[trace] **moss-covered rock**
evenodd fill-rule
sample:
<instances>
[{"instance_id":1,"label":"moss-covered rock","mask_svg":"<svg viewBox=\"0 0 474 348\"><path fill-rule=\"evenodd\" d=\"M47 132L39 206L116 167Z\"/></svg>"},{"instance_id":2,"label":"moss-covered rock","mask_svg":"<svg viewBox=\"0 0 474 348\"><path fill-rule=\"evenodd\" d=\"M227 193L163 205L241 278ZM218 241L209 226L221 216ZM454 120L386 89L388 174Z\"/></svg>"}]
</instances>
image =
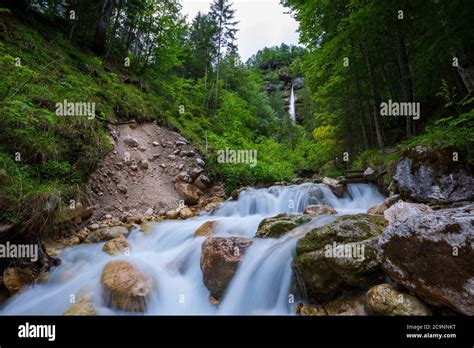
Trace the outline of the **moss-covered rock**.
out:
<instances>
[{"instance_id":1,"label":"moss-covered rock","mask_svg":"<svg viewBox=\"0 0 474 348\"><path fill-rule=\"evenodd\" d=\"M400 291L388 284L381 284L371 288L366 294L365 303L365 311L370 315L380 315L403 316L413 315L418 316L422 316L431 315L431 312L427 306L417 298L405 292Z\"/></svg>"},{"instance_id":2,"label":"moss-covered rock","mask_svg":"<svg viewBox=\"0 0 474 348\"><path fill-rule=\"evenodd\" d=\"M311 219L309 216L300 214L291 214L283 213L273 217L265 218L259 225L255 237L260 238L279 238L287 232L297 227L302 224L310 221Z\"/></svg>"},{"instance_id":3,"label":"moss-covered rock","mask_svg":"<svg viewBox=\"0 0 474 348\"><path fill-rule=\"evenodd\" d=\"M379 237L382 233L386 223L385 219L381 216L362 214L339 217L330 224L313 229L298 241L293 266L296 277L305 291L311 303L315 303L331 299L345 289L356 288L367 288L383 280L383 275L380 260L376 250Z\"/></svg>"}]
</instances>

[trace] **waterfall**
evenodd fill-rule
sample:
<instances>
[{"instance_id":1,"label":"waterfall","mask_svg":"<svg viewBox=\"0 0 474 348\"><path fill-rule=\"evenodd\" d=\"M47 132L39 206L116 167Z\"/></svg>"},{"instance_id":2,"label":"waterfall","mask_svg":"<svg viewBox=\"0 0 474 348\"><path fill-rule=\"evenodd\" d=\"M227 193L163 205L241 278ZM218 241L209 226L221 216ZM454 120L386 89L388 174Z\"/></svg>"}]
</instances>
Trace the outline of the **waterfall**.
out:
<instances>
[{"instance_id":1,"label":"waterfall","mask_svg":"<svg viewBox=\"0 0 474 348\"><path fill-rule=\"evenodd\" d=\"M291 89L290 104L289 113L292 121L294 122L292 123L296 123L296 117L295 102L294 87L293 83Z\"/></svg>"},{"instance_id":2,"label":"waterfall","mask_svg":"<svg viewBox=\"0 0 474 348\"><path fill-rule=\"evenodd\" d=\"M111 256L102 251L103 243L77 245L63 250L59 256L63 263L50 272L47 281L30 286L7 301L0 310L0 314L19 315L61 315L70 305L71 294L78 298L81 291L91 295L93 304L99 315L130 314L105 307L100 280L103 265L112 260L123 259L132 263L145 274L151 277L156 285L145 314L170 315L174 314L193 315L232 315L271 314L288 315L294 313L294 306L298 299L292 304L288 301L291 289L292 273L291 263L297 240L311 228L324 225L335 219L334 215L317 217L278 239L254 238L217 308L208 303L209 292L203 283L200 266L201 246L206 237L194 237L194 232L206 221L215 220L213 236L240 236L252 239L263 218L283 212L295 213L302 212L307 204L326 204L335 208L339 214L350 214L364 212L370 207L382 202L384 198L373 185L354 184L347 186L353 198L338 198L322 184L303 184L288 186L277 186L261 189L250 188L242 192L237 201L229 200L213 213L208 213L186 220L171 220L154 223L151 231L143 233L138 226L129 235L128 240L131 246L130 255Z\"/></svg>"}]
</instances>

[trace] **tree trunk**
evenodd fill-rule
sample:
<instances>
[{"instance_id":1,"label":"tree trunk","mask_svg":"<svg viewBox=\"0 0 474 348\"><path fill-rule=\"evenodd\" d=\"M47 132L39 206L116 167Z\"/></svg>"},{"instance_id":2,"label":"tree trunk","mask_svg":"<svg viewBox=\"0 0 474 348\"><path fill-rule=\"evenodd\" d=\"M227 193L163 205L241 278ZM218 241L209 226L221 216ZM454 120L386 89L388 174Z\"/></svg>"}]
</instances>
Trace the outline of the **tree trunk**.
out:
<instances>
[{"instance_id":1,"label":"tree trunk","mask_svg":"<svg viewBox=\"0 0 474 348\"><path fill-rule=\"evenodd\" d=\"M377 143L379 148L384 148L384 132L381 119L380 112L380 97L376 88L375 81L372 64L370 58L368 48L365 41L362 48L362 52L366 63L369 83L372 99L372 110L376 133Z\"/></svg>"},{"instance_id":2,"label":"tree trunk","mask_svg":"<svg viewBox=\"0 0 474 348\"><path fill-rule=\"evenodd\" d=\"M403 37L401 35L396 21L393 25L393 30L398 63L401 80L403 100L403 102L408 102L410 103L414 101L414 97L413 84L410 71L409 62ZM406 118L406 137L408 138L412 136L413 132L413 121L411 117L407 115Z\"/></svg>"},{"instance_id":3,"label":"tree trunk","mask_svg":"<svg viewBox=\"0 0 474 348\"><path fill-rule=\"evenodd\" d=\"M96 25L96 27L93 50L98 54L101 55L105 52L105 47L107 30L107 26L111 15L113 10L114 0L103 0L100 15Z\"/></svg>"},{"instance_id":4,"label":"tree trunk","mask_svg":"<svg viewBox=\"0 0 474 348\"><path fill-rule=\"evenodd\" d=\"M112 29L109 36L109 43L106 54L105 53L105 58L108 58L109 55L113 44L113 42L112 42L115 36L117 29L118 29L120 14L122 7L122 0L118 0L117 7L116 11L117 11Z\"/></svg>"}]
</instances>

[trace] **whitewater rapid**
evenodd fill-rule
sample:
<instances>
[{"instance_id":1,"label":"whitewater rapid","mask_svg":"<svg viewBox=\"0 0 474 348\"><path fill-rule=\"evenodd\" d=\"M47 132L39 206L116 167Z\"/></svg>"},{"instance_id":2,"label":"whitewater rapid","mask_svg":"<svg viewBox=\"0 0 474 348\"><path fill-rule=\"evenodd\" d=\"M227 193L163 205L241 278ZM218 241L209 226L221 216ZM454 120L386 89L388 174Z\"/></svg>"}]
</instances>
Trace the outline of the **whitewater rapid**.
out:
<instances>
[{"instance_id":1,"label":"whitewater rapid","mask_svg":"<svg viewBox=\"0 0 474 348\"><path fill-rule=\"evenodd\" d=\"M278 186L262 189L248 189L242 192L237 201L229 200L213 213L185 220L173 220L154 223L149 231L141 231L138 226L127 237L131 247L129 255L111 256L101 250L104 243L78 245L63 250L60 255L61 265L50 272L47 281L30 286L7 301L0 310L1 315L61 315L71 304L71 298L79 299L82 293L92 297L92 303L99 315L131 314L105 307L100 281L102 269L108 261L123 259L132 263L145 274L152 277L156 286L148 304L146 314L157 315L211 315L215 314L232 315L274 314L283 315L293 314L299 295L292 293L292 258L297 240L311 228L332 222L336 215L318 217L277 239L253 238L261 219L283 212L301 213L307 204L326 204L335 208L339 214L365 213L369 208L382 202L384 198L373 185L361 184L352 184L347 187L353 199L347 196L339 200L325 185L313 184ZM253 239L252 245L248 248L217 309L209 303L209 292L203 283L200 266L201 246L206 237L194 237L194 233L204 222L211 220L215 221L213 236L239 236Z\"/></svg>"}]
</instances>

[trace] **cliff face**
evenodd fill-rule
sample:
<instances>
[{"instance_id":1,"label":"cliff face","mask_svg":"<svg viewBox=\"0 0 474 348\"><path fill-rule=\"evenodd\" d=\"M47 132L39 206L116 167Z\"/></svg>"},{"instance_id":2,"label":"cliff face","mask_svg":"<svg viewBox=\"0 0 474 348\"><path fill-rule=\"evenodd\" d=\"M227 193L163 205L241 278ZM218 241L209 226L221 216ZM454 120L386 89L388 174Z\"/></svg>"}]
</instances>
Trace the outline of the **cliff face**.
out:
<instances>
[{"instance_id":1,"label":"cliff face","mask_svg":"<svg viewBox=\"0 0 474 348\"><path fill-rule=\"evenodd\" d=\"M289 69L287 65L281 65L274 62L266 62L260 66L266 85L267 92L271 95L280 95L282 100L284 111L289 114L291 93L292 85L295 96L295 101L296 123L302 123L301 107L302 103L301 93L304 83L304 78L292 75L288 70Z\"/></svg>"}]
</instances>

